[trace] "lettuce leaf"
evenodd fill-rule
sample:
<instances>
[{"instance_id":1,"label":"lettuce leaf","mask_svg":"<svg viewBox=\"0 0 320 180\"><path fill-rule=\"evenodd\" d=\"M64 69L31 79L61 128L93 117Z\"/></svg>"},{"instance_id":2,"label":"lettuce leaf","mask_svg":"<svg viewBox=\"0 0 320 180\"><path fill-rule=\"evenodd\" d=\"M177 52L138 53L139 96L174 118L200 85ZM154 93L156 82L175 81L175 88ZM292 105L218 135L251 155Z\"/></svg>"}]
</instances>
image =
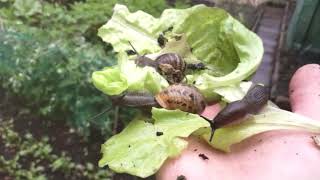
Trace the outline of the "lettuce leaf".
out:
<instances>
[{"instance_id":1,"label":"lettuce leaf","mask_svg":"<svg viewBox=\"0 0 320 180\"><path fill-rule=\"evenodd\" d=\"M245 139L260 133L273 130L302 130L316 133L320 133L320 122L311 119L288 111L282 110L269 101L267 105L257 114L250 114L242 119L238 123L225 126L216 130L212 141L210 143L208 140L210 136L211 132L208 128L204 128L200 129L193 134L200 136L205 140L212 146L217 149L227 152L231 152L231 146L244 140ZM230 102L242 99L252 84L251 82L242 82L242 83L225 87L221 87L214 90L221 95L226 102Z\"/></svg>"},{"instance_id":2,"label":"lettuce leaf","mask_svg":"<svg viewBox=\"0 0 320 180\"><path fill-rule=\"evenodd\" d=\"M154 124L141 120L134 120L120 133L107 140L102 146L101 151L103 154L103 158L98 162L100 167L107 165L116 172L120 173L124 172L141 177L147 177L155 173L161 166L168 157L174 157L180 154L183 149L187 147L187 142L179 137L187 137L196 130L202 127L208 127L210 124L197 115L184 112L177 110L172 111L163 109L153 108L152 111L152 117L155 121Z\"/></svg>"},{"instance_id":3,"label":"lettuce leaf","mask_svg":"<svg viewBox=\"0 0 320 180\"><path fill-rule=\"evenodd\" d=\"M101 71L97 71L92 74L93 84L94 82L95 87L106 94L111 95L116 95L120 94L128 88L128 84L127 80L124 76L120 71L118 67L111 67L109 68L105 68L105 69Z\"/></svg>"},{"instance_id":4,"label":"lettuce leaf","mask_svg":"<svg viewBox=\"0 0 320 180\"><path fill-rule=\"evenodd\" d=\"M93 84L94 82L95 87L104 93L108 95L117 95L127 90L130 91L147 91L153 94L156 94L164 88L168 86L168 82L158 73L154 69L150 67L146 67L142 68L141 67L137 67L134 61L128 60L128 56L124 53L119 53L118 58L119 63L118 66L104 68L102 71L97 71L92 74Z\"/></svg>"},{"instance_id":5,"label":"lettuce leaf","mask_svg":"<svg viewBox=\"0 0 320 180\"><path fill-rule=\"evenodd\" d=\"M218 99L218 95L213 91L217 87L225 86L239 83L253 73L257 68L261 60L263 52L262 42L258 36L249 30L223 10L202 5L198 5L187 9L168 9L163 12L160 18L156 18L148 14L141 11L130 13L126 6L117 4L114 8L114 13L111 19L99 29L98 35L105 41L112 44L116 52L124 52L131 49L129 42L131 42L140 54L159 54L165 52L174 52L178 53L183 57L192 57L203 62L208 66L208 70L201 71L188 76L187 78L190 83L195 82L195 87L196 85L208 100ZM157 42L159 35L171 27L173 28L171 35L174 34L185 37L185 47L176 47L184 43L171 43L171 46L161 50ZM192 48L192 53L185 51L186 47ZM136 84L138 88L145 86ZM149 85L156 85L156 82Z\"/></svg>"},{"instance_id":6,"label":"lettuce leaf","mask_svg":"<svg viewBox=\"0 0 320 180\"><path fill-rule=\"evenodd\" d=\"M272 105L267 105L259 114L255 115L250 115L243 119L241 123L227 126L216 130L212 142L208 141L210 134L210 130L206 129L201 130L202 136L209 144L215 148L226 152L230 152L231 145L238 143L247 138L260 133L273 130L300 130L312 132L316 133L320 133L320 122L311 119L288 111L282 110L276 107L272 107Z\"/></svg>"},{"instance_id":7,"label":"lettuce leaf","mask_svg":"<svg viewBox=\"0 0 320 180\"><path fill-rule=\"evenodd\" d=\"M251 81L247 82L242 82L238 84L235 84L228 86L219 87L214 89L214 92L218 94L222 97L223 101L227 102L229 103L234 101L241 100L245 95L249 89L251 87L252 83Z\"/></svg>"},{"instance_id":8,"label":"lettuce leaf","mask_svg":"<svg viewBox=\"0 0 320 180\"><path fill-rule=\"evenodd\" d=\"M155 94L168 86L166 80L150 67L141 68L136 66L132 56L127 56L125 51L131 49L129 42L136 48L139 54L144 54L153 60L162 53L173 52L178 53L188 62L202 61L209 69L190 73L187 77L189 83L193 83L198 88L208 101L222 97L222 101L229 102L241 99L250 87L251 83L242 82L256 70L262 58L263 50L261 39L249 30L223 10L199 5L186 9L169 9L164 11L159 19L141 11L130 13L126 6L116 5L111 19L99 29L98 35L105 41L111 44L118 54L118 66L108 68L93 73L92 78L95 86L103 92L109 95L119 94L127 90L132 91L148 91ZM197 115L182 112L178 110L172 111L161 109L153 108L152 115L155 122L151 123L144 122L145 118L134 120L119 134L112 137L102 145L103 158L99 161L99 166L107 165L113 170L119 173L123 172L142 177L146 177L156 172L167 158L177 156L186 147L187 142L179 137L187 137L192 133L200 136L208 141L210 130L208 122ZM306 130L312 132L320 132L320 123L299 115L279 109L270 103L259 114L247 116L239 123L226 126L215 131L213 142L207 142L214 147L223 151L229 152L232 144L238 143L249 137L262 132L280 129ZM160 34L169 29L172 27L172 31L164 35L170 40L163 49L158 46L157 39Z\"/></svg>"}]
</instances>

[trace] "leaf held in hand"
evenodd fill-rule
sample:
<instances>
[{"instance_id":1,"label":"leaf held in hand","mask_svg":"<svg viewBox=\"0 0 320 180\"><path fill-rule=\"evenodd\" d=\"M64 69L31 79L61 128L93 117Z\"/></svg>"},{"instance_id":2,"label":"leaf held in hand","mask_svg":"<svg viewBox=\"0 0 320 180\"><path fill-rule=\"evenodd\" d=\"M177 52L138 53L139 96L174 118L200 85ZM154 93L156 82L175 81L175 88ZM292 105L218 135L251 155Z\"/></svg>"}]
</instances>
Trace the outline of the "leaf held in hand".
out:
<instances>
[{"instance_id":1,"label":"leaf held in hand","mask_svg":"<svg viewBox=\"0 0 320 180\"><path fill-rule=\"evenodd\" d=\"M134 120L119 134L112 137L103 144L101 150L103 156L99 163L100 167L107 165L116 172L120 173L124 172L141 177L147 177L155 173L161 166L168 157L174 157L180 154L183 149L187 146L187 141L186 141L178 137L188 137L191 133L200 128L209 126L210 124L197 115L175 110L171 111L169 110L153 108L152 113L153 114L154 124L146 122L142 120ZM163 132L160 137L159 132Z\"/></svg>"},{"instance_id":2,"label":"leaf held in hand","mask_svg":"<svg viewBox=\"0 0 320 180\"><path fill-rule=\"evenodd\" d=\"M116 52L124 52L131 49L129 42L131 42L140 54L156 54L162 52L160 47L157 42L158 36L172 26L173 28L171 33L181 35L186 43L173 43L168 42L169 45L163 49L163 52L177 52L183 57L191 58L193 60L201 61L208 66L208 69L188 76L187 79L191 82L196 81L195 86L197 86L206 98L211 100L217 98L214 88L239 83L253 73L261 62L263 51L262 42L259 37L249 30L245 28L242 24L230 16L228 13L221 9L208 7L203 5L199 5L186 9L168 9L163 12L160 18L155 18L148 14L141 11L130 13L126 6L117 4L114 8L114 13L111 19L103 26L99 30L98 35L105 41L112 44ZM192 54L186 50L192 48ZM180 45L186 44L184 47Z\"/></svg>"},{"instance_id":3,"label":"leaf held in hand","mask_svg":"<svg viewBox=\"0 0 320 180\"><path fill-rule=\"evenodd\" d=\"M241 142L245 139L260 133L273 130L300 130L312 132L316 133L320 133L320 122L316 121L300 115L280 109L271 105L267 105L259 114L255 115L249 115L243 119L240 123L232 125L226 126L216 130L212 142L207 142L211 145L216 148L226 152L230 152L231 151L230 147L234 144ZM208 141L210 134L210 130L204 130L201 136Z\"/></svg>"}]
</instances>

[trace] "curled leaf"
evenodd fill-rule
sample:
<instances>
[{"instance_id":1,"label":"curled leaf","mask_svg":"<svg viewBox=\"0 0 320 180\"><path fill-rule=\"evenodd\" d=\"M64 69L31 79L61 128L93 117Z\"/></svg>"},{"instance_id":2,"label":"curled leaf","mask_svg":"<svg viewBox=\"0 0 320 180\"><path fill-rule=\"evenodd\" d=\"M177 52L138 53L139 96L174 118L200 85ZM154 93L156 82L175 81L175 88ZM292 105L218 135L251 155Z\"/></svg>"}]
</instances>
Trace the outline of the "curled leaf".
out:
<instances>
[{"instance_id":1,"label":"curled leaf","mask_svg":"<svg viewBox=\"0 0 320 180\"><path fill-rule=\"evenodd\" d=\"M95 87L104 93L108 95L117 95L127 90L130 91L147 91L153 94L156 94L164 88L168 86L168 82L158 73L157 73L155 69L150 67L146 67L142 68L137 66L136 65L133 60L129 60L127 55L124 53L119 53L118 58L119 62L118 66L104 68L102 71L97 71L92 74L93 84L94 82Z\"/></svg>"},{"instance_id":2,"label":"curled leaf","mask_svg":"<svg viewBox=\"0 0 320 180\"><path fill-rule=\"evenodd\" d=\"M114 13L111 19L103 26L99 30L98 35L105 41L112 44L116 52L124 52L131 49L129 42L131 42L140 54L154 54L168 52L174 52L178 53L189 61L202 61L209 69L197 72L187 77L188 82L195 82L194 85L198 87L205 97L209 100L217 99L218 97L214 90L217 87L226 86L239 83L253 73L257 68L261 61L263 50L262 42L258 36L246 28L239 22L222 9L208 7L203 5L199 5L186 9L168 9L163 12L160 18L156 18L146 13L139 11L132 13L128 10L126 6L117 4L114 8ZM162 50L157 41L159 35L171 28L172 33L180 36L185 44L178 41L170 43Z\"/></svg>"},{"instance_id":3,"label":"curled leaf","mask_svg":"<svg viewBox=\"0 0 320 180\"><path fill-rule=\"evenodd\" d=\"M101 71L97 71L92 74L93 84L94 82L95 87L106 94L111 95L116 95L120 94L128 88L128 85L127 80L117 67L111 67L109 68L105 68L105 69Z\"/></svg>"}]
</instances>

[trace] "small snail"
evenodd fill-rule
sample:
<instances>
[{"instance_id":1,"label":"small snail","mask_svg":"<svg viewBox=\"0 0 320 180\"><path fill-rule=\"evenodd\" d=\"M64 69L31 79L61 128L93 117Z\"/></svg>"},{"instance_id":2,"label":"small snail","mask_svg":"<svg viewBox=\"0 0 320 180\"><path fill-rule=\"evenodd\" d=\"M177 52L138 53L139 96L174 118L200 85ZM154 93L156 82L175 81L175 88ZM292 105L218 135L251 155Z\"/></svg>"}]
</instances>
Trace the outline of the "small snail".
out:
<instances>
[{"instance_id":1,"label":"small snail","mask_svg":"<svg viewBox=\"0 0 320 180\"><path fill-rule=\"evenodd\" d=\"M269 98L267 88L262 85L258 84L254 84L248 91L246 95L245 95L243 99L229 103L225 108L221 110L213 120L213 122L211 125L212 131L210 139L210 142L212 139L214 130L234 121L236 117L240 117L243 116L247 114L254 114L261 110L267 103L267 102Z\"/></svg>"},{"instance_id":2,"label":"small snail","mask_svg":"<svg viewBox=\"0 0 320 180\"><path fill-rule=\"evenodd\" d=\"M199 114L202 113L206 105L205 100L203 96L197 88L189 85L181 84L173 84L164 89L154 96L148 93L139 93L135 92L135 93L128 92L121 96L114 96L110 98L113 100L114 105L126 106L133 107L162 107L171 110L178 109L182 111Z\"/></svg>"},{"instance_id":3,"label":"small snail","mask_svg":"<svg viewBox=\"0 0 320 180\"><path fill-rule=\"evenodd\" d=\"M202 70L206 69L205 65L202 63L197 63L193 64L191 63L187 64L180 55L179 55L175 53L166 53L159 56L154 60L153 60L149 58L144 55L139 55L139 54L135 49L131 43L129 42L133 50L138 56L135 60L135 62L137 66L142 67L149 66L155 68L159 74L160 74L166 78L166 79L170 84L179 83L185 78L185 75L186 69L197 70Z\"/></svg>"},{"instance_id":4,"label":"small snail","mask_svg":"<svg viewBox=\"0 0 320 180\"><path fill-rule=\"evenodd\" d=\"M204 110L206 106L205 100L203 96L196 87L188 85L182 84L173 84L164 89L154 96L152 94L144 92L126 92L120 95L110 96L113 106L117 107L122 106L132 107L139 108L148 114L150 113L150 107L162 107L171 110L178 109L185 112L201 114ZM88 121L90 121L111 110L113 107L108 107L100 113L90 118ZM210 123L212 122L206 119ZM117 119L115 117L115 122Z\"/></svg>"}]
</instances>

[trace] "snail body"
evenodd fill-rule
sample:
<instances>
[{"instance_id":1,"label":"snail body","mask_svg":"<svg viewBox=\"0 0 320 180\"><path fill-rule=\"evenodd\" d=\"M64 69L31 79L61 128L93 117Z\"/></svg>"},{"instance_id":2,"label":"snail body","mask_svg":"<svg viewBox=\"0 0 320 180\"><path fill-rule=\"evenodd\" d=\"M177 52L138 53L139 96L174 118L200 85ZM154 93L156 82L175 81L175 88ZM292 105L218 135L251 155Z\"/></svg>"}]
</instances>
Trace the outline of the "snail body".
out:
<instances>
[{"instance_id":1,"label":"snail body","mask_svg":"<svg viewBox=\"0 0 320 180\"><path fill-rule=\"evenodd\" d=\"M151 93L143 92L127 92L121 95L113 96L110 97L113 104L113 105L117 105L129 107L136 107L140 108L149 107L155 107L159 106L153 95L149 94Z\"/></svg>"},{"instance_id":2,"label":"snail body","mask_svg":"<svg viewBox=\"0 0 320 180\"><path fill-rule=\"evenodd\" d=\"M211 126L212 132L211 130L211 135L209 141L212 141L213 136L215 129L219 128L232 122L238 118L246 115L247 114L254 114L258 112L267 104L269 97L268 93L267 88L262 85L258 84L255 84L249 89L247 93L244 97L243 99L236 101L230 103L218 113L211 123L209 122Z\"/></svg>"},{"instance_id":3,"label":"snail body","mask_svg":"<svg viewBox=\"0 0 320 180\"><path fill-rule=\"evenodd\" d=\"M243 99L229 103L224 109L217 114L213 121L214 121L216 128L217 128L229 123L229 122L234 120L235 118L243 116L247 114L254 114L261 110L267 102L269 97L268 94L267 90L264 86L257 84L250 88L246 95L245 95Z\"/></svg>"},{"instance_id":4,"label":"snail body","mask_svg":"<svg viewBox=\"0 0 320 180\"><path fill-rule=\"evenodd\" d=\"M150 66L156 69L158 73L165 77L167 81L171 84L174 84L182 82L182 81L185 77L185 73L187 69L196 70L202 70L206 69L205 65L202 63L186 63L181 56L175 53L166 53L159 56L154 60L151 59L144 56L139 56L135 61L136 65L140 67Z\"/></svg>"},{"instance_id":5,"label":"snail body","mask_svg":"<svg viewBox=\"0 0 320 180\"><path fill-rule=\"evenodd\" d=\"M165 77L165 78L170 84L179 83L182 81L185 76L184 74L186 69L186 63L182 58L182 57L175 53L166 53L159 56L154 60L151 59L145 56L138 56L135 60L135 64L136 62L137 66L142 67L149 66L155 68L158 73Z\"/></svg>"},{"instance_id":6,"label":"snail body","mask_svg":"<svg viewBox=\"0 0 320 180\"><path fill-rule=\"evenodd\" d=\"M206 69L205 65L203 63L187 64L179 54L175 53L166 53L162 54L159 56L154 60L151 59L144 55L140 55L133 46L129 41L129 43L133 50L127 50L128 55L132 55L133 52L138 55L136 59L135 60L136 65L140 67L142 67L149 66L155 68L158 73L165 77L166 80L171 84L180 83L185 77L185 75L186 69L197 70L202 70Z\"/></svg>"},{"instance_id":7,"label":"snail body","mask_svg":"<svg viewBox=\"0 0 320 180\"><path fill-rule=\"evenodd\" d=\"M205 98L196 87L190 85L182 84L172 84L158 93L154 96L151 94L143 92L127 92L122 95L116 96L111 97L114 105L119 106L124 106L141 108L160 107L170 110L178 109L182 111L191 113L198 114L210 123L211 129L211 135L209 141L212 141L213 136L216 129L221 127L234 121L238 117L244 116L249 113L252 114L256 113L262 109L266 105L269 98L267 88L261 85L257 84L253 85L248 91L244 98L240 100L229 103L224 109L218 113L216 117L211 120L200 115L204 110L206 106Z\"/></svg>"},{"instance_id":8,"label":"snail body","mask_svg":"<svg viewBox=\"0 0 320 180\"><path fill-rule=\"evenodd\" d=\"M140 92L128 92L123 95L119 96L115 96L111 97L114 105L118 105L132 107L161 107L169 110L173 110L178 109L185 112L200 114L204 110L206 105L205 100L201 93L195 87L183 84L173 84L164 89L154 96L148 93Z\"/></svg>"}]
</instances>

